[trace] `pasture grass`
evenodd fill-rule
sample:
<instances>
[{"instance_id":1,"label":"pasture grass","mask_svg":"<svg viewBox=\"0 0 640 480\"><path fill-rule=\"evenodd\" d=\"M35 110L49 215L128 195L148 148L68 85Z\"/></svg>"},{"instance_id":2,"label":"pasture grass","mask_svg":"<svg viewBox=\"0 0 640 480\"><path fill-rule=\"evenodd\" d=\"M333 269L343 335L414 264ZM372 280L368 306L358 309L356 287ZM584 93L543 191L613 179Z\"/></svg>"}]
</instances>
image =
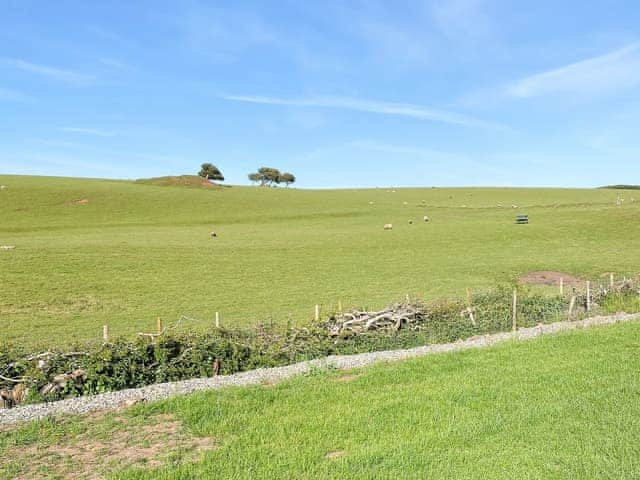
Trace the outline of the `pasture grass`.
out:
<instances>
[{"instance_id":1,"label":"pasture grass","mask_svg":"<svg viewBox=\"0 0 640 480\"><path fill-rule=\"evenodd\" d=\"M141 406L116 414L130 418L137 430L162 415L179 420L190 435L211 439L218 447L192 462L168 462L157 468L134 467L122 470L114 469L108 478L123 480L216 479L325 479L332 478L373 479L631 479L640 477L640 379L637 373L640 368L640 323L636 322L542 337L528 342L510 342L486 349L431 356L346 372L322 370L279 384L204 392ZM20 454L36 446L39 450L91 429L104 436L114 429L112 413L104 419L75 417L65 420L44 420L0 434L0 473L15 477L31 466L20 463ZM49 459L40 459L43 477L56 465Z\"/></svg>"},{"instance_id":2,"label":"pasture grass","mask_svg":"<svg viewBox=\"0 0 640 480\"><path fill-rule=\"evenodd\" d=\"M212 325L215 311L220 312L222 325L296 321L312 318L315 304L321 304L323 315L336 310L339 300L344 307L380 307L408 295L419 298L462 297L467 287L479 291L535 270L555 270L592 278L610 271L632 276L640 260L640 250L628 247L640 233L640 202L630 202L638 192L613 190L470 188L331 190L274 189L254 187L206 188L155 185L129 181L19 176L0 176L0 183L8 187L0 192L0 245L16 245L16 250L0 251L0 340L44 347L100 338L103 324L108 324L112 335L131 335L141 331L154 331L157 315L168 325L184 314L191 319L180 324L186 329L204 329ZM530 225L514 225L516 213L529 214ZM382 231L384 223L394 223L393 231ZM616 207L617 196L627 197L625 203ZM421 220L425 214L432 219L427 225Z\"/></svg>"}]
</instances>

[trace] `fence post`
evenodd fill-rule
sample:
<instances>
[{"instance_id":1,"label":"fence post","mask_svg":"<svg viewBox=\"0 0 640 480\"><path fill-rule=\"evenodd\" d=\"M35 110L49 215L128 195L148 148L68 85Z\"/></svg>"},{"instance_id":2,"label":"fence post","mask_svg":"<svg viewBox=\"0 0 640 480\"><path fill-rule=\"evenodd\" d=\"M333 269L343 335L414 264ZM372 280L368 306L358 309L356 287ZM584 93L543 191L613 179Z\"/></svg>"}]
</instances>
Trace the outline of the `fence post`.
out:
<instances>
[{"instance_id":1,"label":"fence post","mask_svg":"<svg viewBox=\"0 0 640 480\"><path fill-rule=\"evenodd\" d=\"M612 272L610 275L610 288L613 288L614 286L614 275Z\"/></svg>"},{"instance_id":2,"label":"fence post","mask_svg":"<svg viewBox=\"0 0 640 480\"><path fill-rule=\"evenodd\" d=\"M158 335L162 334L162 321L160 317L157 317L157 326L156 324L157 329L157 333Z\"/></svg>"},{"instance_id":3,"label":"fence post","mask_svg":"<svg viewBox=\"0 0 640 480\"><path fill-rule=\"evenodd\" d=\"M320 307L317 303L315 306L315 320L318 321L319 321L320 317Z\"/></svg>"},{"instance_id":4,"label":"fence post","mask_svg":"<svg viewBox=\"0 0 640 480\"><path fill-rule=\"evenodd\" d=\"M560 295L562 296L564 292L564 280L562 276L559 280L559 285Z\"/></svg>"},{"instance_id":5,"label":"fence post","mask_svg":"<svg viewBox=\"0 0 640 480\"><path fill-rule=\"evenodd\" d=\"M219 312L216 311L215 314L215 324L216 328L218 328L220 327L220 323Z\"/></svg>"},{"instance_id":6,"label":"fence post","mask_svg":"<svg viewBox=\"0 0 640 480\"><path fill-rule=\"evenodd\" d=\"M575 306L576 296L572 296L570 301L569 310L569 318L573 317L572 316L573 310Z\"/></svg>"},{"instance_id":7,"label":"fence post","mask_svg":"<svg viewBox=\"0 0 640 480\"><path fill-rule=\"evenodd\" d=\"M590 311L591 307L591 296L590 281L587 281L586 284L586 307L587 311Z\"/></svg>"},{"instance_id":8,"label":"fence post","mask_svg":"<svg viewBox=\"0 0 640 480\"><path fill-rule=\"evenodd\" d=\"M341 300L338 300L338 310L341 315L342 313L342 304Z\"/></svg>"},{"instance_id":9,"label":"fence post","mask_svg":"<svg viewBox=\"0 0 640 480\"><path fill-rule=\"evenodd\" d=\"M103 325L103 341L104 343L108 343L109 341L109 332L108 325Z\"/></svg>"},{"instance_id":10,"label":"fence post","mask_svg":"<svg viewBox=\"0 0 640 480\"><path fill-rule=\"evenodd\" d=\"M513 294L513 332L515 333L517 329L517 289L514 289Z\"/></svg>"}]
</instances>

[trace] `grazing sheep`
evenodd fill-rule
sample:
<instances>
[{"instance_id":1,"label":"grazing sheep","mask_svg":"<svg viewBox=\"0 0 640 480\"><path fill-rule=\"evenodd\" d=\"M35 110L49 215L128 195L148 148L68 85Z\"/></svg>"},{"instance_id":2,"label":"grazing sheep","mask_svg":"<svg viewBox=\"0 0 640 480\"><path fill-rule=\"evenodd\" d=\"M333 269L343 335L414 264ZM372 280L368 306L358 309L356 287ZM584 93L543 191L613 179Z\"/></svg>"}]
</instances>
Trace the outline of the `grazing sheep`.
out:
<instances>
[{"instance_id":1,"label":"grazing sheep","mask_svg":"<svg viewBox=\"0 0 640 480\"><path fill-rule=\"evenodd\" d=\"M0 185L0 190L3 190L7 188L7 186L5 185Z\"/></svg>"},{"instance_id":2,"label":"grazing sheep","mask_svg":"<svg viewBox=\"0 0 640 480\"><path fill-rule=\"evenodd\" d=\"M393 226L392 224L385 224L383 228L385 229L383 230L392 230Z\"/></svg>"},{"instance_id":3,"label":"grazing sheep","mask_svg":"<svg viewBox=\"0 0 640 480\"><path fill-rule=\"evenodd\" d=\"M374 203L375 202L371 201L370 200L369 205L373 205Z\"/></svg>"},{"instance_id":4,"label":"grazing sheep","mask_svg":"<svg viewBox=\"0 0 640 480\"><path fill-rule=\"evenodd\" d=\"M512 204L511 207L515 209L519 208L518 205L514 204Z\"/></svg>"},{"instance_id":5,"label":"grazing sheep","mask_svg":"<svg viewBox=\"0 0 640 480\"><path fill-rule=\"evenodd\" d=\"M428 216L426 215L424 215L423 219L425 223L429 222L430 220Z\"/></svg>"},{"instance_id":6,"label":"grazing sheep","mask_svg":"<svg viewBox=\"0 0 640 480\"><path fill-rule=\"evenodd\" d=\"M409 225L412 225L413 224L413 220L411 219L408 221Z\"/></svg>"},{"instance_id":7,"label":"grazing sheep","mask_svg":"<svg viewBox=\"0 0 640 480\"><path fill-rule=\"evenodd\" d=\"M408 205L408 202L404 201L406 202L403 202L403 205Z\"/></svg>"},{"instance_id":8,"label":"grazing sheep","mask_svg":"<svg viewBox=\"0 0 640 480\"><path fill-rule=\"evenodd\" d=\"M211 232L210 233L210 237L213 238L217 237L217 233L213 231Z\"/></svg>"}]
</instances>

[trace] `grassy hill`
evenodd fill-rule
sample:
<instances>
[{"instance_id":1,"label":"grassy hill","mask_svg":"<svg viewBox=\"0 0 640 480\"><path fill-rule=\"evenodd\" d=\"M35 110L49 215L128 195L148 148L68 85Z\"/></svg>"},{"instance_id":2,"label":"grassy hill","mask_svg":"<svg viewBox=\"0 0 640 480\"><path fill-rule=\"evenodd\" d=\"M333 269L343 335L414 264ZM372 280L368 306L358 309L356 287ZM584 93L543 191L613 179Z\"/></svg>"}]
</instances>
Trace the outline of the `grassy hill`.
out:
<instances>
[{"instance_id":1,"label":"grassy hill","mask_svg":"<svg viewBox=\"0 0 640 480\"><path fill-rule=\"evenodd\" d=\"M224 323L284 322L312 316L314 304L321 304L325 312L335 308L339 299L344 305L379 307L407 294L431 298L463 294L466 288L481 289L533 270L558 270L592 277L611 271L629 275L638 273L640 250L629 247L640 232L640 202L630 202L636 192L615 190L509 189L431 189L305 190L250 187L212 188L188 188L121 181L38 177L0 176L0 235L0 245L16 245L15 250L1 251L0 341L53 344L100 336L102 325L108 324L113 336L153 330L158 315L168 324L184 314L192 319L182 323L185 328L206 328L218 310ZM513 224L516 213L528 213L532 222L525 227ZM615 204L619 194L629 198L621 207ZM384 223L394 223L393 231L382 231ZM432 218L428 225L421 221L424 214Z\"/></svg>"},{"instance_id":2,"label":"grassy hill","mask_svg":"<svg viewBox=\"0 0 640 480\"><path fill-rule=\"evenodd\" d=\"M145 179L140 179L136 180L136 183L143 184L161 186L177 186L203 188L219 188L220 186L212 182L203 179L203 178L196 175L182 175L180 176L171 176L157 177Z\"/></svg>"},{"instance_id":3,"label":"grassy hill","mask_svg":"<svg viewBox=\"0 0 640 480\"><path fill-rule=\"evenodd\" d=\"M47 478L104 477L124 480L220 478L320 479L634 479L640 477L640 444L637 440L640 427L640 357L637 353L640 323L630 323L536 339L525 343L510 343L487 349L427 357L348 372L322 371L281 384L205 392L104 415L37 422L0 434L0 472L4 478Z\"/></svg>"}]
</instances>

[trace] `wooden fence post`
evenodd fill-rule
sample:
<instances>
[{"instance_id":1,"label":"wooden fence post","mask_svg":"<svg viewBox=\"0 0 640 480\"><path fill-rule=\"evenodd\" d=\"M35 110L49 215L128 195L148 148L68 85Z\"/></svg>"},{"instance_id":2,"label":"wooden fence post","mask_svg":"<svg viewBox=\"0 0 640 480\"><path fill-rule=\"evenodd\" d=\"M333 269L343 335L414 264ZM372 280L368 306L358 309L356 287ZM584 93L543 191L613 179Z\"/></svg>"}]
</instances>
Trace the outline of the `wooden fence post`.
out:
<instances>
[{"instance_id":1,"label":"wooden fence post","mask_svg":"<svg viewBox=\"0 0 640 480\"><path fill-rule=\"evenodd\" d=\"M590 281L587 281L586 284L586 307L587 311L590 311L591 309L591 296Z\"/></svg>"},{"instance_id":2,"label":"wooden fence post","mask_svg":"<svg viewBox=\"0 0 640 480\"><path fill-rule=\"evenodd\" d=\"M103 341L104 343L108 343L109 341L109 332L108 325L103 325Z\"/></svg>"},{"instance_id":3,"label":"wooden fence post","mask_svg":"<svg viewBox=\"0 0 640 480\"><path fill-rule=\"evenodd\" d=\"M342 313L342 304L341 300L338 300L338 310L341 315Z\"/></svg>"},{"instance_id":4,"label":"wooden fence post","mask_svg":"<svg viewBox=\"0 0 640 480\"><path fill-rule=\"evenodd\" d=\"M514 289L513 294L513 332L515 333L517 329L517 289Z\"/></svg>"},{"instance_id":5,"label":"wooden fence post","mask_svg":"<svg viewBox=\"0 0 640 480\"><path fill-rule=\"evenodd\" d=\"M562 276L559 280L559 285L560 295L562 296L564 292L564 280Z\"/></svg>"},{"instance_id":6,"label":"wooden fence post","mask_svg":"<svg viewBox=\"0 0 640 480\"><path fill-rule=\"evenodd\" d=\"M568 315L570 319L572 316L573 310L575 306L576 296L572 296L570 300L569 310L569 314Z\"/></svg>"},{"instance_id":7,"label":"wooden fence post","mask_svg":"<svg viewBox=\"0 0 640 480\"><path fill-rule=\"evenodd\" d=\"M160 317L157 317L157 326L156 324L157 330L157 334L160 335L161 335L163 330L162 329L162 321Z\"/></svg>"},{"instance_id":8,"label":"wooden fence post","mask_svg":"<svg viewBox=\"0 0 640 480\"><path fill-rule=\"evenodd\" d=\"M610 275L610 288L613 288L614 286L614 275L612 272Z\"/></svg>"},{"instance_id":9,"label":"wooden fence post","mask_svg":"<svg viewBox=\"0 0 640 480\"><path fill-rule=\"evenodd\" d=\"M317 303L315 306L315 320L318 321L319 321L320 317L320 307Z\"/></svg>"},{"instance_id":10,"label":"wooden fence post","mask_svg":"<svg viewBox=\"0 0 640 480\"><path fill-rule=\"evenodd\" d=\"M215 324L216 328L218 328L220 327L220 323L219 312L216 311L215 314Z\"/></svg>"}]
</instances>

